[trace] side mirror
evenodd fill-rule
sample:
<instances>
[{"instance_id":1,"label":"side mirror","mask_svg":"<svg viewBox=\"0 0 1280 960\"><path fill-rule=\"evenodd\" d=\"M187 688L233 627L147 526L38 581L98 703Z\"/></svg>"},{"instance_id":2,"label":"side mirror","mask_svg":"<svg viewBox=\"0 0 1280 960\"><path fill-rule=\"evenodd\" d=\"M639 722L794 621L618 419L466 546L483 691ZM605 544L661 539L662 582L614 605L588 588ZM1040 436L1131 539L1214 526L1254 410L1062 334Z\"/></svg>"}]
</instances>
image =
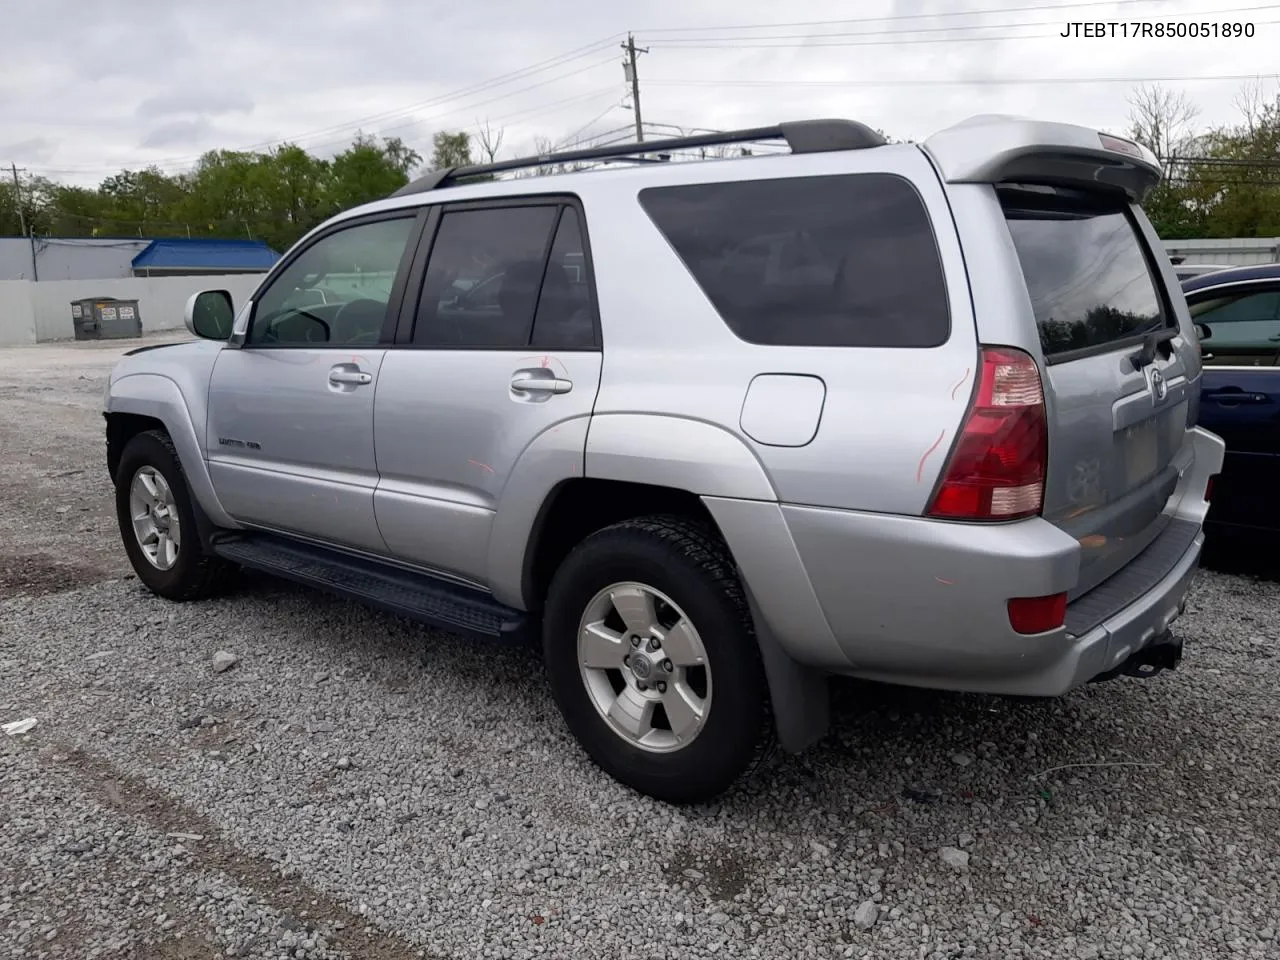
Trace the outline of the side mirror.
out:
<instances>
[{"instance_id":1,"label":"side mirror","mask_svg":"<svg viewBox=\"0 0 1280 960\"><path fill-rule=\"evenodd\" d=\"M189 332L198 337L218 341L227 341L231 335L234 319L233 299L227 290L207 290L192 295L187 303L184 315L184 323Z\"/></svg>"},{"instance_id":2,"label":"side mirror","mask_svg":"<svg viewBox=\"0 0 1280 960\"><path fill-rule=\"evenodd\" d=\"M1209 325L1201 322L1196 322L1194 325L1197 335L1200 340L1204 340L1210 338L1212 335L1212 331Z\"/></svg>"}]
</instances>

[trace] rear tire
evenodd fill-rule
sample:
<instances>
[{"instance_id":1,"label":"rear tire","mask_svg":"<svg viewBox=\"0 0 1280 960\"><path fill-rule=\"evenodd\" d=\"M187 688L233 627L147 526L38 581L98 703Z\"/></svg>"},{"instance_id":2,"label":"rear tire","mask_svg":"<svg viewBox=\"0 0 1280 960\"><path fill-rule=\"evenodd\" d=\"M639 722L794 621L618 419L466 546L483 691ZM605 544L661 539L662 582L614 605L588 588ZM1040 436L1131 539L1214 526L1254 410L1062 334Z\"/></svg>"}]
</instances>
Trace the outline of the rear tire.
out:
<instances>
[{"instance_id":1,"label":"rear tire","mask_svg":"<svg viewBox=\"0 0 1280 960\"><path fill-rule=\"evenodd\" d=\"M138 579L153 592L172 601L202 600L223 592L235 570L233 566L204 551L198 531L194 504L176 451L168 435L158 429L136 435L125 445L116 473L116 511L123 545Z\"/></svg>"},{"instance_id":2,"label":"rear tire","mask_svg":"<svg viewBox=\"0 0 1280 960\"><path fill-rule=\"evenodd\" d=\"M553 694L567 725L596 764L615 779L654 798L671 803L703 802L719 796L766 756L774 738L766 680L747 603L724 542L708 527L680 517L652 517L626 521L596 532L579 544L557 570L548 592L544 621L544 654Z\"/></svg>"}]
</instances>

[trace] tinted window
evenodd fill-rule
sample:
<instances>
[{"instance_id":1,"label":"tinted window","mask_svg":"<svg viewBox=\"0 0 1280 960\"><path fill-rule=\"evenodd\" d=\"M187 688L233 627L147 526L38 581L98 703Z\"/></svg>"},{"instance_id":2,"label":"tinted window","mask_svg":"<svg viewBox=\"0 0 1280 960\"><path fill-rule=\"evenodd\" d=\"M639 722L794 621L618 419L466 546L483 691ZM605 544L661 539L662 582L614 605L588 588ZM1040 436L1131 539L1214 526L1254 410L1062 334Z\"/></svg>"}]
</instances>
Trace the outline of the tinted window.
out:
<instances>
[{"instance_id":1,"label":"tinted window","mask_svg":"<svg viewBox=\"0 0 1280 960\"><path fill-rule=\"evenodd\" d=\"M446 347L526 346L529 342L545 259L558 212L556 205L454 211L443 214L431 252L419 301L413 337L414 344Z\"/></svg>"},{"instance_id":2,"label":"tinted window","mask_svg":"<svg viewBox=\"0 0 1280 960\"><path fill-rule=\"evenodd\" d=\"M537 307L532 345L549 349L583 349L595 346L594 308L585 267L585 255L582 231L576 209L566 206L559 223Z\"/></svg>"},{"instance_id":3,"label":"tinted window","mask_svg":"<svg viewBox=\"0 0 1280 960\"><path fill-rule=\"evenodd\" d=\"M646 188L640 195L642 205L676 251L733 332L746 341L767 345L929 347L945 342L949 334L948 304L940 260L928 215L918 194L906 180L885 173Z\"/></svg>"},{"instance_id":4,"label":"tinted window","mask_svg":"<svg viewBox=\"0 0 1280 960\"><path fill-rule=\"evenodd\" d=\"M1210 336L1202 341L1202 359L1206 366L1273 365L1280 346L1280 289L1242 294L1224 294L1190 304L1190 312L1195 321L1208 325Z\"/></svg>"},{"instance_id":5,"label":"tinted window","mask_svg":"<svg viewBox=\"0 0 1280 960\"><path fill-rule=\"evenodd\" d=\"M1065 191L1056 194L1009 191L1002 195L1005 214L1036 317L1041 345L1046 357L1105 345L1160 329L1166 324L1165 312L1135 225L1124 206L1102 206Z\"/></svg>"},{"instance_id":6,"label":"tinted window","mask_svg":"<svg viewBox=\"0 0 1280 960\"><path fill-rule=\"evenodd\" d=\"M261 345L349 344L378 343L395 278L414 223L413 216L361 224L325 236L307 248L280 273L256 300L247 342Z\"/></svg>"}]
</instances>

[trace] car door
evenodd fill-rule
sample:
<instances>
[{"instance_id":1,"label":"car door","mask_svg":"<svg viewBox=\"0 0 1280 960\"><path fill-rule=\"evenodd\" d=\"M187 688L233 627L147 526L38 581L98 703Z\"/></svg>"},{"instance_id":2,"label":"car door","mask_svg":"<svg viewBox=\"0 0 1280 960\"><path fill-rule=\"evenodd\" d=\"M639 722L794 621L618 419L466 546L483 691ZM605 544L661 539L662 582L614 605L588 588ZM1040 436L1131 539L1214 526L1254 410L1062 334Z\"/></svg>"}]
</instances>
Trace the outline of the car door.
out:
<instances>
[{"instance_id":1,"label":"car door","mask_svg":"<svg viewBox=\"0 0 1280 960\"><path fill-rule=\"evenodd\" d=\"M426 227L432 242L424 245L425 267L402 314L395 345L387 352L380 375L373 421L380 478L374 501L378 523L392 554L400 560L490 587L489 545L496 515L533 514L554 482L581 474L586 432L600 379L601 353L584 218L574 198L543 197L443 206Z\"/></svg>"},{"instance_id":2,"label":"car door","mask_svg":"<svg viewBox=\"0 0 1280 960\"><path fill-rule=\"evenodd\" d=\"M206 444L212 482L227 513L242 523L377 554L387 552L372 507L378 474L373 439L374 395L399 308L414 244L426 219L411 210L340 222L292 252L254 297L243 342L230 344L217 358L210 381Z\"/></svg>"},{"instance_id":3,"label":"car door","mask_svg":"<svg viewBox=\"0 0 1280 960\"><path fill-rule=\"evenodd\" d=\"M1226 445L1224 465L1215 487L1208 520L1214 523L1273 529L1280 527L1280 510L1275 492L1280 489L1280 331L1280 281L1203 288L1187 295L1191 317L1202 326L1201 344L1203 367L1199 424L1220 436Z\"/></svg>"}]
</instances>

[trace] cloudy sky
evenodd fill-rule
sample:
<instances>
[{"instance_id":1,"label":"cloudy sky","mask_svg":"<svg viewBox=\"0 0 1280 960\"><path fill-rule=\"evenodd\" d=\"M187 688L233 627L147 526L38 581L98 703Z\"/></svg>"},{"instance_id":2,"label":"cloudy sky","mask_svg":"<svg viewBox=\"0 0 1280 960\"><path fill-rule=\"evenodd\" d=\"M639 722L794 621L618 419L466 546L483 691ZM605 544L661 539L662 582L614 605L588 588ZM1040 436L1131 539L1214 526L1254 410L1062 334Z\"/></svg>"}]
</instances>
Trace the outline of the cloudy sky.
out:
<instances>
[{"instance_id":1,"label":"cloudy sky","mask_svg":"<svg viewBox=\"0 0 1280 960\"><path fill-rule=\"evenodd\" d=\"M505 132L500 156L528 152L538 135L557 141L624 128L632 120L619 47L629 30L648 52L640 56L641 104L649 138L678 127L720 128L815 116L857 117L900 138L917 138L978 112L1022 113L1122 131L1135 80L1158 80L1195 101L1203 126L1231 122L1238 115L1233 102L1249 77L1272 99L1280 88L1280 4L1254 0L1115 0L1108 2L1005 0L634 0L591 3L586 0L474 0L470 3L382 0L12 0L4 9L5 54L0 63L0 161L63 181L90 184L121 168L154 164L177 173L208 149L264 149L288 139L324 156L341 149L357 131L402 137L426 156L435 130L471 128L484 121ZM1059 34L1076 21L1251 24L1252 39L1064 38Z\"/></svg>"}]
</instances>

